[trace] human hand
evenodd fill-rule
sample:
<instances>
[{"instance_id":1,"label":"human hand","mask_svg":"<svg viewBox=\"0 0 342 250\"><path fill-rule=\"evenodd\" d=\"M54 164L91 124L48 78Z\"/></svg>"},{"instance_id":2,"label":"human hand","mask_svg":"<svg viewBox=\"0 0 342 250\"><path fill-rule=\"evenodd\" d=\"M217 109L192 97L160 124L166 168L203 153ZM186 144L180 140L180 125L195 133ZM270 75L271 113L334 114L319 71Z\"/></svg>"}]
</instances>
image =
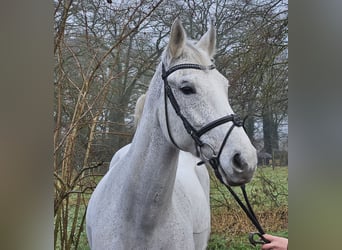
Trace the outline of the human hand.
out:
<instances>
[{"instance_id":1,"label":"human hand","mask_svg":"<svg viewBox=\"0 0 342 250\"><path fill-rule=\"evenodd\" d=\"M267 234L264 234L263 237L271 242L269 243L263 244L261 249L264 250L287 250L288 248L288 239L286 238L275 236Z\"/></svg>"}]
</instances>

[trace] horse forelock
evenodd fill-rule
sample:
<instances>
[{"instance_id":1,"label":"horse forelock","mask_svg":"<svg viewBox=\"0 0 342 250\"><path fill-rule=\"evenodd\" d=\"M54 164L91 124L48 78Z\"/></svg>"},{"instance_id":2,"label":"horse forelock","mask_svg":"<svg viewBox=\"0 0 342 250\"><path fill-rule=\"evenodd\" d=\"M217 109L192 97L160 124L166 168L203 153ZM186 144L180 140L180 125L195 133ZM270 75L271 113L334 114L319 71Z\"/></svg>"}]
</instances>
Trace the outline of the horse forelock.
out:
<instances>
[{"instance_id":1,"label":"horse forelock","mask_svg":"<svg viewBox=\"0 0 342 250\"><path fill-rule=\"evenodd\" d=\"M163 53L162 58L162 62L168 68L175 65L179 63L193 63L203 65L208 65L211 63L211 59L207 53L203 50L202 49L197 47L196 44L197 41L187 40L183 52L180 57L176 58L171 58L169 54L167 52L167 48Z\"/></svg>"}]
</instances>

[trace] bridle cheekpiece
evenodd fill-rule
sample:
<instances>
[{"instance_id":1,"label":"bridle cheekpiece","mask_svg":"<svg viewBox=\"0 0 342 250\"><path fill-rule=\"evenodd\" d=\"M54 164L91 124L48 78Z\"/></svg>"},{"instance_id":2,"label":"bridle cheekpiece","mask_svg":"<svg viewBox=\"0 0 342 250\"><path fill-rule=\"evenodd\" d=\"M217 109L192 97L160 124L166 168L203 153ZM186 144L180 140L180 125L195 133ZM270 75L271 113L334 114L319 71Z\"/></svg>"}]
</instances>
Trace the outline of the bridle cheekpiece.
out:
<instances>
[{"instance_id":1,"label":"bridle cheekpiece","mask_svg":"<svg viewBox=\"0 0 342 250\"><path fill-rule=\"evenodd\" d=\"M181 109L176 99L175 98L167 79L168 76L178 70L183 69L192 69L205 71L208 70L212 70L216 68L214 64L207 66L200 65L196 64L184 63L186 64L179 64L172 67L166 71L163 63L162 66L162 78L164 82L164 93L166 121L169 137L172 143L179 149L180 149L174 140L170 130L167 107L167 98L168 98L176 113L178 117L182 120L184 127L189 135L191 136L195 143L198 156L200 156L202 160L208 161L212 160L216 157L216 162L219 163L219 158L226 142L234 127L239 127L243 126L243 122L240 117L236 114L231 114L218 119L211 122L201 128L197 130L184 116L181 111ZM233 123L228 131L217 154L211 144L205 143L201 140L201 136L216 127L229 122ZM203 147L209 147L214 155L210 156L203 154Z\"/></svg>"}]
</instances>

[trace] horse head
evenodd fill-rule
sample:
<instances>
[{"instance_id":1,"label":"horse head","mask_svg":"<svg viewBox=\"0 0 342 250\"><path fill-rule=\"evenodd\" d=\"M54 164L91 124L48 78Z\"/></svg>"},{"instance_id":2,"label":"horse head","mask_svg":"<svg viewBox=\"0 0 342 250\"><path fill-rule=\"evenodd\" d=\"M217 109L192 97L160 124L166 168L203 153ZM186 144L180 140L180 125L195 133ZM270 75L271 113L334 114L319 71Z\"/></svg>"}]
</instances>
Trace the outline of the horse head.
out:
<instances>
[{"instance_id":1,"label":"horse head","mask_svg":"<svg viewBox=\"0 0 342 250\"><path fill-rule=\"evenodd\" d=\"M166 139L181 150L187 151L200 157L204 162L216 165L221 181L230 186L241 185L250 181L256 168L257 160L256 150L251 143L242 125L242 121L233 111L229 103L228 96L229 81L213 66L213 57L215 53L216 41L216 32L213 24L197 43L187 39L186 33L179 19L172 24L169 42L163 53L161 61L163 86L164 86L164 95L158 109L159 122Z\"/></svg>"}]
</instances>

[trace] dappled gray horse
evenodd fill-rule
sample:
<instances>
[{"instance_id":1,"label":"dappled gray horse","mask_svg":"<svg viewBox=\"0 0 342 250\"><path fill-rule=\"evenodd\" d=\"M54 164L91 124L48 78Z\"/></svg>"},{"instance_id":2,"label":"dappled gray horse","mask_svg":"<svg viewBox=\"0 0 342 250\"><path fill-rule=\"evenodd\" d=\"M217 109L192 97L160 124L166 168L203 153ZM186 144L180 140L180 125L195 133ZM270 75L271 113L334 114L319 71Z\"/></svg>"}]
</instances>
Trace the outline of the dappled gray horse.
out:
<instances>
[{"instance_id":1,"label":"dappled gray horse","mask_svg":"<svg viewBox=\"0 0 342 250\"><path fill-rule=\"evenodd\" d=\"M191 213L193 220L193 228L195 249L204 249L209 238L210 232L210 202L209 198L210 184L208 171L204 165L196 166L200 159L185 151L180 151L179 154L176 176L175 189L180 189L185 197L182 201L187 200L190 204ZM135 129L139 123L142 113L146 96L145 94L138 98L135 109L134 120ZM128 144L116 152L111 161L109 168L113 168L122 157L125 157L132 144Z\"/></svg>"},{"instance_id":2,"label":"dappled gray horse","mask_svg":"<svg viewBox=\"0 0 342 250\"><path fill-rule=\"evenodd\" d=\"M88 240L92 249L205 249L210 231L210 214L208 196L209 185L207 172L204 167L196 169L197 155L205 162L215 162L223 182L229 185L240 185L250 181L256 168L256 151L244 131L238 118L233 112L228 101L228 81L211 65L215 49L216 35L213 27L196 43L187 40L185 32L178 18L172 25L170 39L150 84L140 122L132 142L116 161L112 161L112 166L97 186L89 202L86 219ZM187 155L179 154L180 150L192 153ZM184 163L177 171L178 161Z\"/></svg>"}]
</instances>

